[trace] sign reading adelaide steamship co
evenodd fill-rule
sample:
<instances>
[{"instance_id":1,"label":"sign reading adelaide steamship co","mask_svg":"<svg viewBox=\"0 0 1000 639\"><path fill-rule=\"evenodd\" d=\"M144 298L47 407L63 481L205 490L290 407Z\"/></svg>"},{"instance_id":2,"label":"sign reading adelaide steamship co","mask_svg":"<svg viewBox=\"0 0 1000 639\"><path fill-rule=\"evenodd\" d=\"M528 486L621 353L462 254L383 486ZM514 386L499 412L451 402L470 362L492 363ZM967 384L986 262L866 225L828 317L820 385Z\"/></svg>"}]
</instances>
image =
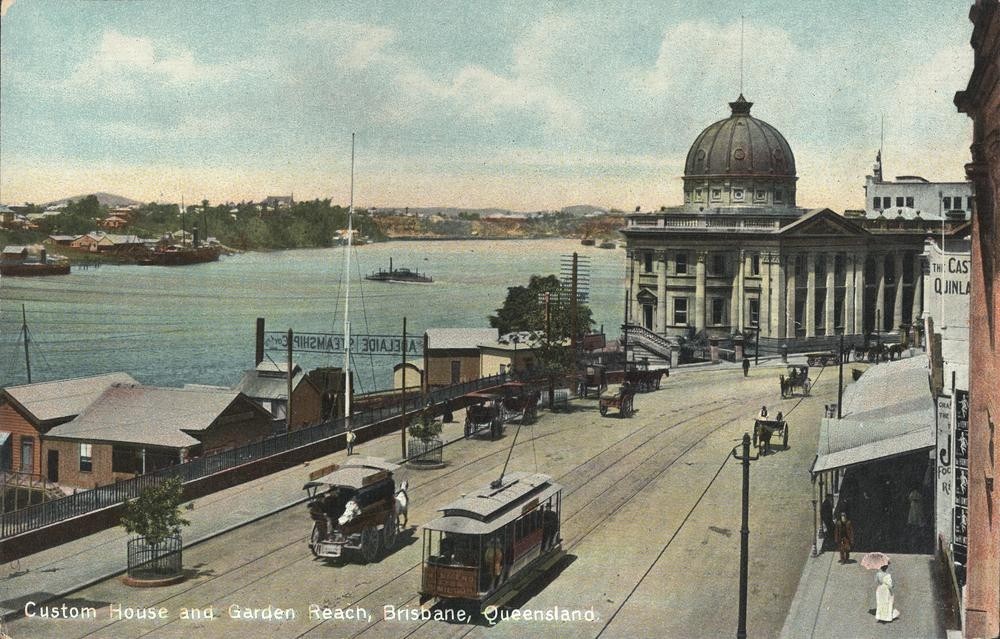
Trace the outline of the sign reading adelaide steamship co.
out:
<instances>
[{"instance_id":1,"label":"sign reading adelaide steamship co","mask_svg":"<svg viewBox=\"0 0 1000 639\"><path fill-rule=\"evenodd\" d=\"M379 355L394 356L403 354L403 340L400 336L386 335L352 335L350 342L351 352L360 355ZM345 340L343 335L335 334L305 333L295 333L292 337L292 347L294 351L332 354L345 353ZM288 346L288 337L285 332L264 332L264 346L266 350L286 350ZM406 340L406 355L421 355L423 346L421 337L410 338Z\"/></svg>"}]
</instances>

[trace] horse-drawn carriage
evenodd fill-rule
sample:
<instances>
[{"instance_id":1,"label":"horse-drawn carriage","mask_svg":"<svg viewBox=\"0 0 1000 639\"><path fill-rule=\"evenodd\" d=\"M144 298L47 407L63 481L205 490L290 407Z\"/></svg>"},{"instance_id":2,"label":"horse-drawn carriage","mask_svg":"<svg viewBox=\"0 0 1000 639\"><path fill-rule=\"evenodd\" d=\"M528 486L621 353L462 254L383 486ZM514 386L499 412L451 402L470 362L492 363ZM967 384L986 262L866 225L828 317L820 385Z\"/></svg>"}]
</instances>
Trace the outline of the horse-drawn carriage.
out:
<instances>
[{"instance_id":1,"label":"horse-drawn carriage","mask_svg":"<svg viewBox=\"0 0 1000 639\"><path fill-rule=\"evenodd\" d=\"M770 445L772 436L778 432L782 438L782 444L783 448L787 448L788 442L788 425L779 412L776 420L769 420L765 418L757 418L755 422L753 438L753 444L758 450L759 454L768 454L771 450Z\"/></svg>"},{"instance_id":2,"label":"horse-drawn carriage","mask_svg":"<svg viewBox=\"0 0 1000 639\"><path fill-rule=\"evenodd\" d=\"M611 408L619 410L619 416L627 418L632 416L634 412L633 402L635 393L630 384L625 381L615 395L603 396L599 398L599 408L601 416L606 416Z\"/></svg>"},{"instance_id":3,"label":"horse-drawn carriage","mask_svg":"<svg viewBox=\"0 0 1000 639\"><path fill-rule=\"evenodd\" d=\"M626 370L624 374L624 378L632 387L637 392L646 392L660 389L661 380L664 375L669 376L669 369L656 369L654 370Z\"/></svg>"},{"instance_id":4,"label":"horse-drawn carriage","mask_svg":"<svg viewBox=\"0 0 1000 639\"><path fill-rule=\"evenodd\" d=\"M587 398L592 390L595 397L600 397L600 393L608 388L606 369L603 365L592 364L587 366L585 371L580 375L578 383L578 396L582 398Z\"/></svg>"},{"instance_id":5,"label":"horse-drawn carriage","mask_svg":"<svg viewBox=\"0 0 1000 639\"><path fill-rule=\"evenodd\" d=\"M787 375L783 374L779 376L780 382L781 394L782 398L793 397L796 388L800 389L803 396L808 396L813 381L808 376L809 370L809 366L805 365L789 365L787 368Z\"/></svg>"},{"instance_id":6,"label":"horse-drawn carriage","mask_svg":"<svg viewBox=\"0 0 1000 639\"><path fill-rule=\"evenodd\" d=\"M505 394L501 404L501 415L504 422L519 420L523 423L532 423L537 417L537 409L541 394L524 383L516 382L507 382L503 387Z\"/></svg>"},{"instance_id":7,"label":"horse-drawn carriage","mask_svg":"<svg viewBox=\"0 0 1000 639\"><path fill-rule=\"evenodd\" d=\"M394 546L399 528L399 519L407 510L407 482L403 482L397 491L393 476L399 466L379 459L367 457L351 457L342 465L328 468L331 472L313 478L303 486L309 495L308 507L313 524L308 546L316 558L333 559L343 557L345 549L358 550L367 562L374 561L382 550L388 551Z\"/></svg>"},{"instance_id":8,"label":"horse-drawn carriage","mask_svg":"<svg viewBox=\"0 0 1000 639\"><path fill-rule=\"evenodd\" d=\"M832 351L826 351L822 352L806 353L807 363L810 366L816 366L823 367L830 365L839 364L840 360L838 356Z\"/></svg>"},{"instance_id":9,"label":"horse-drawn carriage","mask_svg":"<svg viewBox=\"0 0 1000 639\"><path fill-rule=\"evenodd\" d=\"M488 433L492 441L503 435L503 404L505 399L503 395L481 392L467 394L474 399L474 403L467 407L464 428L464 437L470 438L479 434Z\"/></svg>"}]
</instances>

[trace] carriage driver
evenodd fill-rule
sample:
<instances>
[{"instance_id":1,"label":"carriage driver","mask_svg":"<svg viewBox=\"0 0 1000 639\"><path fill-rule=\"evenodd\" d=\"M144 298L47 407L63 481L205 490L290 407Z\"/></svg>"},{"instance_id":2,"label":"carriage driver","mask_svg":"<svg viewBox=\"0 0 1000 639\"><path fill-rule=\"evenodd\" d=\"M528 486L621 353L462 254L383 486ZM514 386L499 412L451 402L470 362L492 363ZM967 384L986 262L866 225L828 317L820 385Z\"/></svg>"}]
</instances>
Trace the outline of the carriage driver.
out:
<instances>
[{"instance_id":1,"label":"carriage driver","mask_svg":"<svg viewBox=\"0 0 1000 639\"><path fill-rule=\"evenodd\" d=\"M543 549L547 549L554 545L557 536L558 524L558 516L556 512L552 510L551 504L547 502L542 513L543 543Z\"/></svg>"},{"instance_id":2,"label":"carriage driver","mask_svg":"<svg viewBox=\"0 0 1000 639\"><path fill-rule=\"evenodd\" d=\"M762 406L759 413L757 417L758 420L766 421L768 418L768 413L767 408L766 406Z\"/></svg>"},{"instance_id":3,"label":"carriage driver","mask_svg":"<svg viewBox=\"0 0 1000 639\"><path fill-rule=\"evenodd\" d=\"M335 524L340 517L344 512L347 500L347 496L342 491L335 487L331 487L323 496L321 502L321 506L324 517L326 521L326 533L325 537L332 537Z\"/></svg>"}]
</instances>

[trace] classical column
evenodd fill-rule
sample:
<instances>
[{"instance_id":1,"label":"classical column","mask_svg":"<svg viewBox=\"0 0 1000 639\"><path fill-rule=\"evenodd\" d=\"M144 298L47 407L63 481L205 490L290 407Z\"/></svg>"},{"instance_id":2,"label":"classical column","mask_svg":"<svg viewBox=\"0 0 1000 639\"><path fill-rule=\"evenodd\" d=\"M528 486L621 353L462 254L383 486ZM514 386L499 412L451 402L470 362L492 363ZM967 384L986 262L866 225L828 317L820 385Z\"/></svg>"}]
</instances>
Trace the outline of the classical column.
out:
<instances>
[{"instance_id":1,"label":"classical column","mask_svg":"<svg viewBox=\"0 0 1000 639\"><path fill-rule=\"evenodd\" d=\"M892 324L889 330L897 330L902 322L903 296L903 254L897 249L894 254L895 293L894 297L893 318Z\"/></svg>"},{"instance_id":2,"label":"classical column","mask_svg":"<svg viewBox=\"0 0 1000 639\"><path fill-rule=\"evenodd\" d=\"M864 322L865 312L864 306L865 300L865 275L867 259L867 253L862 251L855 256L855 283L854 326L856 334L865 334Z\"/></svg>"},{"instance_id":3,"label":"classical column","mask_svg":"<svg viewBox=\"0 0 1000 639\"><path fill-rule=\"evenodd\" d=\"M771 334L773 337L780 338L784 337L786 328L786 273L785 258L776 253L773 256L772 274L775 278L774 290L777 293L773 295L774 312L771 316Z\"/></svg>"},{"instance_id":4,"label":"classical column","mask_svg":"<svg viewBox=\"0 0 1000 639\"><path fill-rule=\"evenodd\" d=\"M666 330L667 300L667 274L666 253L657 253L657 314L655 326L658 334L665 334Z\"/></svg>"},{"instance_id":5,"label":"classical column","mask_svg":"<svg viewBox=\"0 0 1000 639\"><path fill-rule=\"evenodd\" d=\"M738 255L738 267L736 270L736 280L734 290L734 296L737 302L732 306L731 313L735 314L730 323L734 330L742 331L744 327L745 317L745 271L746 255L745 251L741 249Z\"/></svg>"},{"instance_id":6,"label":"classical column","mask_svg":"<svg viewBox=\"0 0 1000 639\"><path fill-rule=\"evenodd\" d=\"M836 289L835 272L835 257L833 253L827 253L825 257L826 277L826 285L824 315L824 330L826 336L831 336L835 334L836 319L834 314L835 306Z\"/></svg>"},{"instance_id":7,"label":"classical column","mask_svg":"<svg viewBox=\"0 0 1000 639\"><path fill-rule=\"evenodd\" d=\"M886 318L885 311L885 254L876 254L874 258L875 259L876 271L875 275L877 288L875 305L877 329L879 333L883 333Z\"/></svg>"},{"instance_id":8,"label":"classical column","mask_svg":"<svg viewBox=\"0 0 1000 639\"><path fill-rule=\"evenodd\" d=\"M795 311L796 313L796 287L798 256L795 253L788 256L786 306L786 337L793 340L796 336Z\"/></svg>"},{"instance_id":9,"label":"classical column","mask_svg":"<svg viewBox=\"0 0 1000 639\"><path fill-rule=\"evenodd\" d=\"M706 298L706 253L698 250L696 258L696 270L695 313L695 326L696 332L700 332L704 330L706 326L705 316Z\"/></svg>"},{"instance_id":10,"label":"classical column","mask_svg":"<svg viewBox=\"0 0 1000 639\"><path fill-rule=\"evenodd\" d=\"M913 272L913 298L911 316L911 323L915 324L919 322L922 314L923 280L923 263L922 254L917 253L914 257Z\"/></svg>"},{"instance_id":11,"label":"classical column","mask_svg":"<svg viewBox=\"0 0 1000 639\"><path fill-rule=\"evenodd\" d=\"M855 305L855 282L856 256L849 253L845 253L844 271L845 273L845 288L842 323L844 327L844 334L849 336L857 333L854 313Z\"/></svg>"},{"instance_id":12,"label":"classical column","mask_svg":"<svg viewBox=\"0 0 1000 639\"><path fill-rule=\"evenodd\" d=\"M775 290L773 279L774 267L772 263L773 253L761 252L759 257L760 271L760 285L758 301L758 326L762 336L776 336L771 329L772 316L771 311L771 304L773 299L783 295L783 290L779 294L780 289Z\"/></svg>"},{"instance_id":13,"label":"classical column","mask_svg":"<svg viewBox=\"0 0 1000 639\"><path fill-rule=\"evenodd\" d=\"M807 256L807 290L805 314L804 321L806 338L815 337L815 320L816 298L816 273L815 269L816 259L816 255L810 252Z\"/></svg>"}]
</instances>

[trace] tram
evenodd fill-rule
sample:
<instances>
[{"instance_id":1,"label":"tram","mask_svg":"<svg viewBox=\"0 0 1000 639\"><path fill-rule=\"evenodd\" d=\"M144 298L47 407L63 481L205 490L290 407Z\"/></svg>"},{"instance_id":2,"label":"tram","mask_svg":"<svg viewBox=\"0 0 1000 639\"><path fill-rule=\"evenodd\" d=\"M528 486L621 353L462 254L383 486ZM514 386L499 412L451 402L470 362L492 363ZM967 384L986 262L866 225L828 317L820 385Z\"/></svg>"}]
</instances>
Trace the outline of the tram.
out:
<instances>
[{"instance_id":1,"label":"tram","mask_svg":"<svg viewBox=\"0 0 1000 639\"><path fill-rule=\"evenodd\" d=\"M439 510L443 515L423 526L420 602L422 606L442 605L482 610L489 606L500 606L514 596L525 586L554 565L563 555L561 532L561 505L562 487L545 474L512 472L473 494L462 497Z\"/></svg>"}]
</instances>

